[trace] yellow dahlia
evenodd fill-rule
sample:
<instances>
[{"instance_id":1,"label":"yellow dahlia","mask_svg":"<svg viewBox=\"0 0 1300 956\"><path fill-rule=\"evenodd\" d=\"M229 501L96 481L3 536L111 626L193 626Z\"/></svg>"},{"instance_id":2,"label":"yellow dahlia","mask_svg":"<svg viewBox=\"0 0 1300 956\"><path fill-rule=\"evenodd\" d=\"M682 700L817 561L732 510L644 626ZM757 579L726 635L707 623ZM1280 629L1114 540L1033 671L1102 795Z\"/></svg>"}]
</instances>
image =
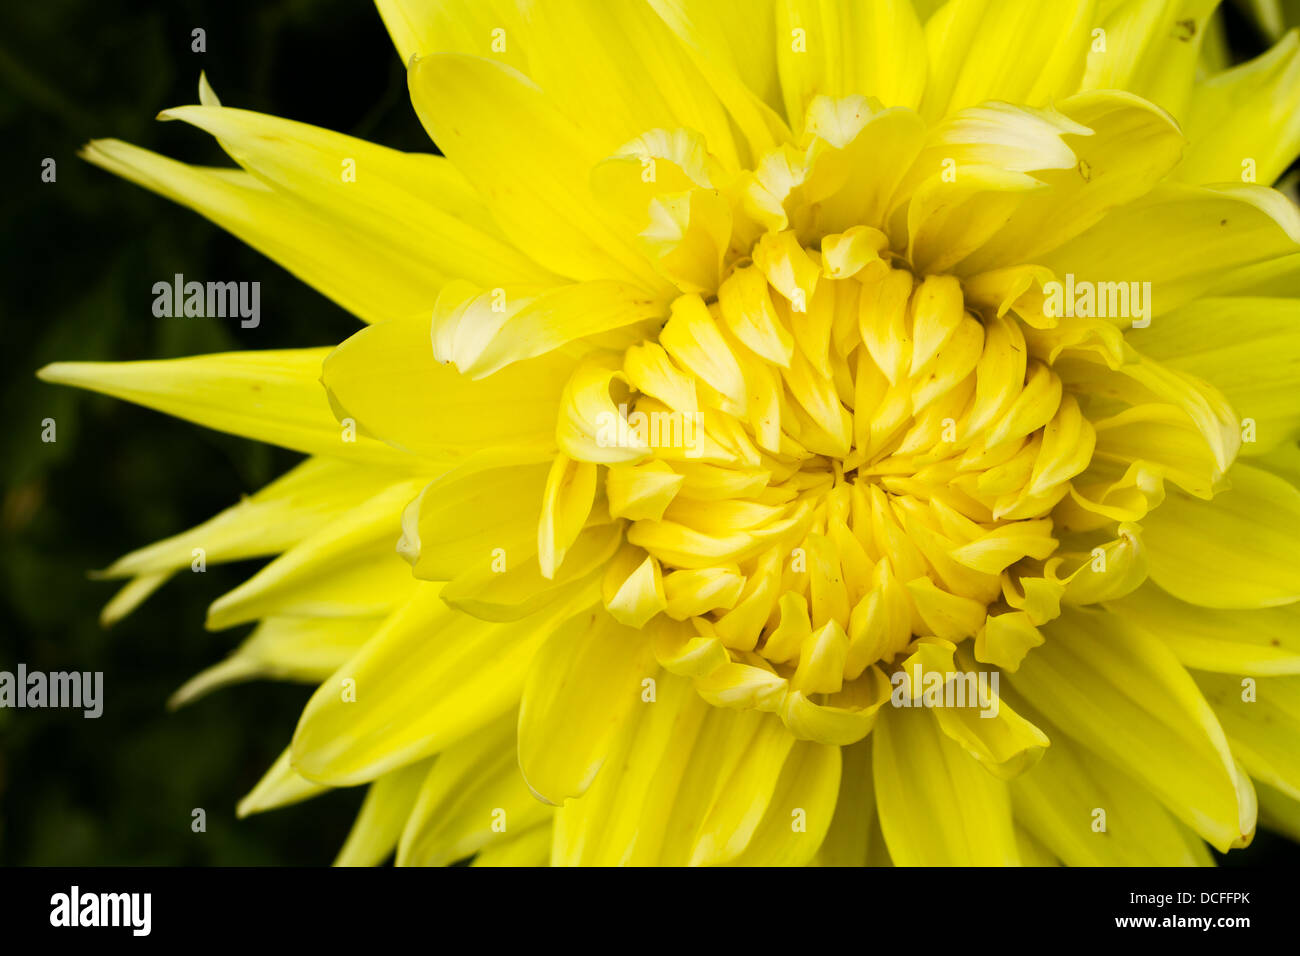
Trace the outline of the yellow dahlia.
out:
<instances>
[{"instance_id":1,"label":"yellow dahlia","mask_svg":"<svg viewBox=\"0 0 1300 956\"><path fill-rule=\"evenodd\" d=\"M201 526L123 557L105 573L129 581L105 612L112 621L195 562L273 557L257 574L210 606L209 628L258 624L239 650L178 692L181 702L230 681L269 676L319 682L287 751L240 807L258 812L344 785L370 788L340 862L570 864L1195 864L1251 841L1258 818L1300 836L1300 212L1273 184L1300 150L1300 39L1293 30L1260 58L1226 70L1202 54L1214 0L1063 0L1056 2L857 0L379 0L421 119L442 155L407 154L289 121L221 106L205 82L197 104L162 113L210 132L241 168L191 167L115 140L91 142L88 160L196 210L273 258L369 324L336 348L239 352L171 361L52 364L42 374L310 456L285 476Z\"/></svg>"}]
</instances>

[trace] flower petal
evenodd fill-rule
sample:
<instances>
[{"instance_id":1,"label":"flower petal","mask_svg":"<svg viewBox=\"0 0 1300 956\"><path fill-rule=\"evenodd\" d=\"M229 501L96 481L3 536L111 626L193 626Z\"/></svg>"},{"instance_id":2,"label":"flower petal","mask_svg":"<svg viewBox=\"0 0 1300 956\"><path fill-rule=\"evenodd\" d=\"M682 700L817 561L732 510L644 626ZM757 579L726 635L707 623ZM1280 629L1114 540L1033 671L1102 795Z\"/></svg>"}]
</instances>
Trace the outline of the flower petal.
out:
<instances>
[{"instance_id":1,"label":"flower petal","mask_svg":"<svg viewBox=\"0 0 1300 956\"><path fill-rule=\"evenodd\" d=\"M380 777L371 784L346 841L335 860L333 865L353 867L377 866L392 854L413 807L421 785L429 773L431 761L424 760L397 769Z\"/></svg>"},{"instance_id":2,"label":"flower petal","mask_svg":"<svg viewBox=\"0 0 1300 956\"><path fill-rule=\"evenodd\" d=\"M367 499L396 482L393 471L355 465L327 458L312 458L200 525L127 554L98 575L107 579L182 569L192 564L194 548L202 548L207 562L231 561L277 553L289 548L352 508L359 501Z\"/></svg>"},{"instance_id":3,"label":"flower petal","mask_svg":"<svg viewBox=\"0 0 1300 956\"><path fill-rule=\"evenodd\" d=\"M589 185L589 170L619 144L593 143L568 119L560 114L541 89L514 69L489 60L455 54L436 54L414 60L407 75L414 107L436 144L478 187L511 241L545 268L574 279L619 279L641 285L648 291L663 291L666 287L646 258L603 217Z\"/></svg>"},{"instance_id":4,"label":"flower petal","mask_svg":"<svg viewBox=\"0 0 1300 956\"><path fill-rule=\"evenodd\" d=\"M1300 245L1300 211L1283 195L1263 187L1245 185L1204 187L1165 183L1156 187L1142 199L1114 209L1093 227L1041 258L1041 263L1062 276L1073 273L1077 288L1081 282L1151 282L1150 304L1154 320L1212 287L1226 271L1294 253ZM1119 324L1128 325L1128 318L1119 318Z\"/></svg>"},{"instance_id":5,"label":"flower petal","mask_svg":"<svg viewBox=\"0 0 1300 956\"><path fill-rule=\"evenodd\" d=\"M509 839L499 841L495 840L481 849L470 864L475 867L544 867L550 864L553 830L551 823L547 821Z\"/></svg>"},{"instance_id":6,"label":"flower petal","mask_svg":"<svg viewBox=\"0 0 1300 956\"><path fill-rule=\"evenodd\" d=\"M900 866L969 866L1014 865L1019 861L1006 783L994 777L941 730L933 715L923 708L891 709L883 713L875 728L872 748L876 799L883 833L891 858Z\"/></svg>"},{"instance_id":7,"label":"flower petal","mask_svg":"<svg viewBox=\"0 0 1300 956\"><path fill-rule=\"evenodd\" d=\"M719 0L705 4L684 0L648 0L649 4L689 50L695 62L733 118L737 127L748 143L750 163L767 150L789 139L789 131L776 110L781 105L773 33L775 27L774 0ZM743 37L732 27L742 17L747 27Z\"/></svg>"},{"instance_id":8,"label":"flower petal","mask_svg":"<svg viewBox=\"0 0 1300 956\"><path fill-rule=\"evenodd\" d=\"M571 619L548 638L533 662L522 695L518 731L519 766L530 789L545 801L559 806L566 798L581 796L591 785L606 759L626 712L638 705L643 680L656 672L649 641L642 632L619 624L600 607Z\"/></svg>"},{"instance_id":9,"label":"flower petal","mask_svg":"<svg viewBox=\"0 0 1300 956\"><path fill-rule=\"evenodd\" d=\"M326 792L331 788L305 779L295 772L290 763L290 752L287 748L254 787L238 804L237 816L241 818L257 813L294 804Z\"/></svg>"},{"instance_id":10,"label":"flower petal","mask_svg":"<svg viewBox=\"0 0 1300 956\"><path fill-rule=\"evenodd\" d=\"M36 374L44 381L77 386L129 401L203 426L308 453L390 465L401 463L404 455L362 435L352 442L334 419L319 381L321 366L330 349L243 351L169 360L128 362L61 362L45 366Z\"/></svg>"},{"instance_id":11,"label":"flower petal","mask_svg":"<svg viewBox=\"0 0 1300 956\"><path fill-rule=\"evenodd\" d=\"M395 550L402 505L418 492L421 479L400 482L370 498L281 555L248 580L216 600L209 609L207 626L215 631L270 615L338 617L381 617L406 600L415 584Z\"/></svg>"},{"instance_id":12,"label":"flower petal","mask_svg":"<svg viewBox=\"0 0 1300 956\"><path fill-rule=\"evenodd\" d=\"M1247 844L1254 832L1256 807L1249 780L1236 766L1220 725L1192 679L1164 645L1127 624L1118 614L1067 609L1060 618L1044 626L1047 641L1029 654L1010 682L1053 725L1066 729L1078 742L1140 781L1175 814L1220 851Z\"/></svg>"},{"instance_id":13,"label":"flower petal","mask_svg":"<svg viewBox=\"0 0 1300 956\"><path fill-rule=\"evenodd\" d=\"M523 21L517 5L511 0L376 0L376 5L404 64L409 63L412 56L443 52L456 52L499 59L521 70L526 70L528 60L524 44Z\"/></svg>"},{"instance_id":14,"label":"flower petal","mask_svg":"<svg viewBox=\"0 0 1300 956\"><path fill-rule=\"evenodd\" d=\"M848 0L790 0L777 6L776 50L777 60L787 117L796 134L803 130L805 110L816 95L838 96L857 94L873 97L885 106L917 107L926 84L926 53L922 29L909 0L881 0L866 4Z\"/></svg>"},{"instance_id":15,"label":"flower petal","mask_svg":"<svg viewBox=\"0 0 1300 956\"><path fill-rule=\"evenodd\" d=\"M1143 784L1085 750L1049 725L1053 743L1040 763L1009 784L1016 819L1068 866L1168 866L1211 865L1212 859L1205 844L1194 837L1166 811Z\"/></svg>"},{"instance_id":16,"label":"flower petal","mask_svg":"<svg viewBox=\"0 0 1300 956\"><path fill-rule=\"evenodd\" d=\"M423 781L398 845L397 866L443 866L473 855L482 849L528 831L551 816L551 811L532 797L520 774L513 749L514 715L509 714L439 754Z\"/></svg>"},{"instance_id":17,"label":"flower petal","mask_svg":"<svg viewBox=\"0 0 1300 956\"><path fill-rule=\"evenodd\" d=\"M160 118L187 122L216 136L233 159L276 192L302 203L332 224L331 232L349 235L381 253L393 269L416 272L430 267L439 275L472 281L490 287L517 284L552 284L558 280L495 234L468 222L464 210L482 202L446 158L394 150L317 127L245 110L187 105L162 112Z\"/></svg>"},{"instance_id":18,"label":"flower petal","mask_svg":"<svg viewBox=\"0 0 1300 956\"><path fill-rule=\"evenodd\" d=\"M550 465L541 463L520 466L480 469L471 467L456 469L428 484L406 508L401 520L402 540L396 549L407 558L417 579L446 582L472 569L488 569L500 574L520 566L536 554L538 521Z\"/></svg>"},{"instance_id":19,"label":"flower petal","mask_svg":"<svg viewBox=\"0 0 1300 956\"><path fill-rule=\"evenodd\" d=\"M231 656L193 677L174 693L168 702L169 708L179 708L222 686L253 679L292 680L319 683L354 655L379 626L379 618L267 617Z\"/></svg>"},{"instance_id":20,"label":"flower petal","mask_svg":"<svg viewBox=\"0 0 1300 956\"><path fill-rule=\"evenodd\" d=\"M1253 442L1243 442L1241 453L1248 456L1259 455L1300 436L1300 405L1295 400L1295 370L1300 364L1300 307L1295 298L1242 297L1202 298L1189 303L1148 328L1133 330L1127 337L1137 350L1174 368L1209 381L1221 390L1239 417L1254 422Z\"/></svg>"},{"instance_id":21,"label":"flower petal","mask_svg":"<svg viewBox=\"0 0 1300 956\"><path fill-rule=\"evenodd\" d=\"M321 380L340 416L352 418L365 432L413 454L436 461L453 461L487 449L506 448L517 454L534 449L541 461L553 450L553 433L561 391L574 361L558 353L518 363L478 383L434 359L429 318L389 321L360 331L328 355L321 370Z\"/></svg>"},{"instance_id":22,"label":"flower petal","mask_svg":"<svg viewBox=\"0 0 1300 956\"><path fill-rule=\"evenodd\" d=\"M666 316L667 306L637 287L618 282L601 281L567 285L541 295L508 319L473 362L460 370L478 380L492 374L508 365L544 354L571 342L613 330L645 323L645 331L651 334L658 329L655 320Z\"/></svg>"},{"instance_id":23,"label":"flower petal","mask_svg":"<svg viewBox=\"0 0 1300 956\"><path fill-rule=\"evenodd\" d=\"M1090 0L1060 0L1049 5L1029 5L978 0L953 0L931 17L924 28L930 66L921 111L929 120L987 100L1001 100L1038 107L1074 91L1083 72L1089 32L1094 26L1094 3Z\"/></svg>"},{"instance_id":24,"label":"flower petal","mask_svg":"<svg viewBox=\"0 0 1300 956\"><path fill-rule=\"evenodd\" d=\"M601 774L584 797L566 802L556 819L556 864L595 864L672 865L741 862L751 850L812 859L829 824L838 781L837 748L793 743L776 716L751 710L737 711L710 706L697 696L689 680L660 671L649 702L644 691L606 764L623 772ZM794 829L797 809L806 811L806 827Z\"/></svg>"},{"instance_id":25,"label":"flower petal","mask_svg":"<svg viewBox=\"0 0 1300 956\"><path fill-rule=\"evenodd\" d=\"M1300 603L1256 610L1216 610L1181 601L1152 584L1148 584L1108 606L1137 627L1166 644L1186 667L1221 673L1256 675L1300 674Z\"/></svg>"},{"instance_id":26,"label":"flower petal","mask_svg":"<svg viewBox=\"0 0 1300 956\"><path fill-rule=\"evenodd\" d=\"M583 0L550 0L528 7L525 36L531 78L588 139L607 153L650 129L684 127L702 133L709 150L733 170L739 162L727 114L686 49L647 2L592 4ZM535 140L531 145L534 156L540 144ZM575 59L574 50L582 50L581 60Z\"/></svg>"},{"instance_id":27,"label":"flower petal","mask_svg":"<svg viewBox=\"0 0 1300 956\"><path fill-rule=\"evenodd\" d=\"M1087 69L1081 83L1082 90L1128 90L1154 102L1178 118L1183 118L1195 74L1196 64L1208 26L1219 0L1134 0L1128 3L1112 3L1100 25L1102 36L1092 33L1093 40L1104 39L1102 44L1093 44L1088 55Z\"/></svg>"},{"instance_id":28,"label":"flower petal","mask_svg":"<svg viewBox=\"0 0 1300 956\"><path fill-rule=\"evenodd\" d=\"M1237 758L1252 777L1281 791L1293 799L1300 800L1300 716L1300 677L1293 676L1253 679L1227 675L1197 673L1195 679L1221 722Z\"/></svg>"},{"instance_id":29,"label":"flower petal","mask_svg":"<svg viewBox=\"0 0 1300 956\"><path fill-rule=\"evenodd\" d=\"M428 263L394 260L391 253L340 227L328 214L277 192L245 171L191 166L120 141L110 139L91 141L80 154L84 159L180 204L188 206L270 258L367 323L423 311L448 277Z\"/></svg>"},{"instance_id":30,"label":"flower petal","mask_svg":"<svg viewBox=\"0 0 1300 956\"><path fill-rule=\"evenodd\" d=\"M392 615L364 647L316 691L304 711L293 741L294 765L304 777L341 786L362 783L452 745L517 705L531 659L552 629L582 606L589 606L595 598L594 588L549 606L545 612L522 621L500 624L483 622L446 607L434 585L420 585L413 598Z\"/></svg>"},{"instance_id":31,"label":"flower petal","mask_svg":"<svg viewBox=\"0 0 1300 956\"><path fill-rule=\"evenodd\" d=\"M1191 182L1243 181L1249 160L1253 181L1272 185L1300 152L1300 32L1293 30L1269 50L1254 59L1205 80L1194 88L1184 124L1192 146L1178 171L1178 178Z\"/></svg>"},{"instance_id":32,"label":"flower petal","mask_svg":"<svg viewBox=\"0 0 1300 956\"><path fill-rule=\"evenodd\" d=\"M1300 600L1300 491L1279 476L1238 462L1229 473L1231 487L1207 503L1175 492L1143 520L1151 580L1175 597L1202 607L1240 609L1274 607Z\"/></svg>"}]
</instances>

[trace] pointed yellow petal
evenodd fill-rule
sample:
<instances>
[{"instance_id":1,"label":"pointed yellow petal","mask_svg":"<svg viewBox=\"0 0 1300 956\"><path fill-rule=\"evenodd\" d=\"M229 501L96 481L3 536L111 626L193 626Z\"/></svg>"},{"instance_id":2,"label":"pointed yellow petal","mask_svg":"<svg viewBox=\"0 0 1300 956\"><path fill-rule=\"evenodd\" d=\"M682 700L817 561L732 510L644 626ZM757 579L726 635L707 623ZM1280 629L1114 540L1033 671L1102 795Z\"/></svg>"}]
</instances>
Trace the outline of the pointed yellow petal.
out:
<instances>
[{"instance_id":1,"label":"pointed yellow petal","mask_svg":"<svg viewBox=\"0 0 1300 956\"><path fill-rule=\"evenodd\" d=\"M508 319L473 363L460 370L476 379L489 375L510 364L542 355L570 342L613 330L645 323L647 332L652 332L651 325L667 311L665 305L637 287L623 283L600 281L572 284L543 294Z\"/></svg>"},{"instance_id":2,"label":"pointed yellow petal","mask_svg":"<svg viewBox=\"0 0 1300 956\"><path fill-rule=\"evenodd\" d=\"M442 590L442 598L448 605L482 620L505 622L518 620L538 612L549 604L564 597L576 581L603 581L603 573L622 542L620 526L614 523L592 523L580 533L570 549L563 566L551 577L544 576L536 556L520 560L526 549L513 550L514 564L505 558L474 562L445 585Z\"/></svg>"},{"instance_id":3,"label":"pointed yellow petal","mask_svg":"<svg viewBox=\"0 0 1300 956\"><path fill-rule=\"evenodd\" d=\"M560 398L560 408L554 428L555 442L564 454L575 460L607 465L634 462L646 457L649 451L647 430L632 428L625 403L616 406L611 394L611 383L624 381L625 376L613 358L597 357L585 360L574 371L565 385Z\"/></svg>"},{"instance_id":4,"label":"pointed yellow petal","mask_svg":"<svg viewBox=\"0 0 1300 956\"><path fill-rule=\"evenodd\" d=\"M924 665L926 671L945 675L944 706L931 708L943 732L1000 779L1012 779L1036 764L1049 744L1048 738L1038 726L1015 711L999 694L1000 674L976 667L974 658L962 647L954 658L952 645L942 642L947 646L940 649L932 644L917 651L919 655L930 649L938 651ZM946 706L950 693L956 706ZM909 668L910 657L903 667Z\"/></svg>"},{"instance_id":5,"label":"pointed yellow petal","mask_svg":"<svg viewBox=\"0 0 1300 956\"><path fill-rule=\"evenodd\" d=\"M349 436L334 418L319 380L328 348L279 351L245 351L169 360L113 363L64 362L47 365L37 373L41 380L89 389L223 431L309 453L389 465L402 462L403 455L366 436Z\"/></svg>"},{"instance_id":6,"label":"pointed yellow petal","mask_svg":"<svg viewBox=\"0 0 1300 956\"><path fill-rule=\"evenodd\" d=\"M672 303L671 316L659 336L660 344L677 362L681 367L716 391L729 398L740 409L745 409L747 392L743 374L732 352L728 347L713 316L698 295L681 296Z\"/></svg>"},{"instance_id":7,"label":"pointed yellow petal","mask_svg":"<svg viewBox=\"0 0 1300 956\"><path fill-rule=\"evenodd\" d=\"M406 507L401 519L402 538L395 549L410 561L413 575L424 580L448 581L469 569L486 569L498 573L520 566L536 553L538 524L549 467L548 463L522 466L482 469L467 467L454 470L428 484Z\"/></svg>"},{"instance_id":8,"label":"pointed yellow petal","mask_svg":"<svg viewBox=\"0 0 1300 956\"><path fill-rule=\"evenodd\" d=\"M1029 175L992 166L956 167L954 180L948 181L943 173L937 173L919 187L911 198L907 211L908 257L922 273L936 274L947 272L1004 230L1017 209L1037 193L1046 193L1045 185Z\"/></svg>"},{"instance_id":9,"label":"pointed yellow petal","mask_svg":"<svg viewBox=\"0 0 1300 956\"><path fill-rule=\"evenodd\" d=\"M1040 259L1060 277L1072 272L1076 282L1150 281L1149 307L1155 323L1165 313L1194 298L1220 281L1225 272L1296 252L1300 244L1300 213L1283 195L1260 186L1232 185L1209 187L1162 183L1141 199L1116 208L1091 228ZM1132 320L1122 317L1112 320L1126 327Z\"/></svg>"},{"instance_id":10,"label":"pointed yellow petal","mask_svg":"<svg viewBox=\"0 0 1300 956\"><path fill-rule=\"evenodd\" d=\"M640 628L667 606L661 567L656 559L647 554L636 567L628 568L643 552L631 546L625 546L621 559L611 563L604 579L604 599L607 610L619 622L633 628Z\"/></svg>"},{"instance_id":11,"label":"pointed yellow petal","mask_svg":"<svg viewBox=\"0 0 1300 956\"><path fill-rule=\"evenodd\" d=\"M402 507L419 491L421 480L400 482L372 497L282 554L247 581L216 600L209 609L207 627L218 630L270 615L338 617L369 617L385 615L407 597L414 584L396 549Z\"/></svg>"},{"instance_id":12,"label":"pointed yellow petal","mask_svg":"<svg viewBox=\"0 0 1300 956\"><path fill-rule=\"evenodd\" d=\"M528 831L550 817L552 811L529 794L514 758L514 716L512 712L438 755L423 783L408 821L402 831L396 860L399 866L443 866L468 857L482 849Z\"/></svg>"},{"instance_id":13,"label":"pointed yellow petal","mask_svg":"<svg viewBox=\"0 0 1300 956\"><path fill-rule=\"evenodd\" d=\"M171 571L192 565L195 548L201 548L206 562L230 561L277 553L303 540L354 506L394 483L393 470L358 466L348 462L313 457L265 487L201 525L125 555L100 574L104 577L114 578L145 573Z\"/></svg>"},{"instance_id":14,"label":"pointed yellow petal","mask_svg":"<svg viewBox=\"0 0 1300 956\"><path fill-rule=\"evenodd\" d=\"M764 815L781 771L790 755L795 742L778 722L770 719L760 722L760 728L748 746L746 759L736 769L723 787L724 797L715 801L695 836L690 861L691 865L709 865L731 860L749 844Z\"/></svg>"},{"instance_id":15,"label":"pointed yellow petal","mask_svg":"<svg viewBox=\"0 0 1300 956\"><path fill-rule=\"evenodd\" d=\"M533 654L556 625L596 599L594 588L553 604L536 616L505 624L486 623L445 607L435 586L421 584L413 597L389 619L358 653L321 686L306 706L293 741L294 763L300 773L312 779L342 785L361 783L449 746L516 706Z\"/></svg>"},{"instance_id":16,"label":"pointed yellow petal","mask_svg":"<svg viewBox=\"0 0 1300 956\"><path fill-rule=\"evenodd\" d=\"M558 279L500 238L470 225L460 210L479 201L471 189L443 157L401 152L312 126L250 111L189 105L164 111L159 118L185 121L214 135L237 162L281 195L292 197L345 233L383 253L391 268L418 273L421 269L491 287L518 284L552 284Z\"/></svg>"},{"instance_id":17,"label":"pointed yellow petal","mask_svg":"<svg viewBox=\"0 0 1300 956\"><path fill-rule=\"evenodd\" d=\"M584 526L595 500L597 484L597 467L587 462L576 462L561 455L556 458L547 477L538 529L538 556L542 576L552 578Z\"/></svg>"},{"instance_id":18,"label":"pointed yellow petal","mask_svg":"<svg viewBox=\"0 0 1300 956\"><path fill-rule=\"evenodd\" d=\"M380 619L358 618L271 617L264 620L230 657L190 679L167 701L170 709L190 703L213 690L237 682L261 678L319 683L354 655L377 628Z\"/></svg>"},{"instance_id":19,"label":"pointed yellow petal","mask_svg":"<svg viewBox=\"0 0 1300 956\"><path fill-rule=\"evenodd\" d=\"M1272 184L1300 152L1300 34L1293 30L1266 53L1205 80L1193 89L1185 123L1191 147L1177 175L1186 181L1203 183L1241 180L1248 171L1258 183Z\"/></svg>"},{"instance_id":20,"label":"pointed yellow petal","mask_svg":"<svg viewBox=\"0 0 1300 956\"><path fill-rule=\"evenodd\" d=\"M873 740L869 737L851 746L841 748L842 767L839 790L832 823L817 857L817 866L860 867L872 865L873 843L884 842L879 832L878 816L876 812L871 750Z\"/></svg>"},{"instance_id":21,"label":"pointed yellow petal","mask_svg":"<svg viewBox=\"0 0 1300 956\"><path fill-rule=\"evenodd\" d=\"M173 572L165 571L161 572L142 574L133 578L113 596L100 612L100 623L102 627L110 627L130 613L171 578Z\"/></svg>"},{"instance_id":22,"label":"pointed yellow petal","mask_svg":"<svg viewBox=\"0 0 1300 956\"><path fill-rule=\"evenodd\" d=\"M327 356L319 375L341 419L350 417L358 428L412 454L439 461L449 461L491 448L507 448L517 455L535 449L539 460L549 459L561 391L574 361L558 353L515 364L481 381L474 381L434 359L429 318L384 322L354 335Z\"/></svg>"},{"instance_id":23,"label":"pointed yellow petal","mask_svg":"<svg viewBox=\"0 0 1300 956\"><path fill-rule=\"evenodd\" d=\"M1258 784L1260 808L1260 820L1263 825L1287 836L1293 840L1300 840L1300 800L1294 800L1277 790L1265 784Z\"/></svg>"},{"instance_id":24,"label":"pointed yellow petal","mask_svg":"<svg viewBox=\"0 0 1300 956\"><path fill-rule=\"evenodd\" d=\"M841 748L801 741L795 744L783 768L765 813L744 852L730 861L730 865L764 867L807 866L821 847L827 845L839 795L837 790L841 773Z\"/></svg>"},{"instance_id":25,"label":"pointed yellow petal","mask_svg":"<svg viewBox=\"0 0 1300 956\"><path fill-rule=\"evenodd\" d=\"M675 472L667 462L655 460L641 465L614 467L607 470L605 488L611 515L636 520L659 520L684 483L684 476Z\"/></svg>"},{"instance_id":26,"label":"pointed yellow petal","mask_svg":"<svg viewBox=\"0 0 1300 956\"><path fill-rule=\"evenodd\" d=\"M273 190L247 172L190 166L117 140L96 140L87 145L81 155L88 161L192 209L260 251L364 321L373 323L390 317L423 312L447 277L428 263L396 260L390 253L343 229L327 214Z\"/></svg>"},{"instance_id":27,"label":"pointed yellow petal","mask_svg":"<svg viewBox=\"0 0 1300 956\"><path fill-rule=\"evenodd\" d=\"M789 141L789 130L775 109L780 103L774 40L775 18L772 0L723 0L708 4L693 3L688 0L649 0L649 4L681 40L748 142L751 160L777 144ZM742 16L747 27L743 37L733 27Z\"/></svg>"},{"instance_id":28,"label":"pointed yellow petal","mask_svg":"<svg viewBox=\"0 0 1300 956\"><path fill-rule=\"evenodd\" d=\"M608 151L650 129L684 127L700 131L710 150L732 169L738 161L727 114L686 49L646 3L592 5L581 0L554 0L529 8L526 37L530 75L560 111L579 125L590 141ZM574 50L583 49L582 69L574 69Z\"/></svg>"},{"instance_id":29,"label":"pointed yellow petal","mask_svg":"<svg viewBox=\"0 0 1300 956\"><path fill-rule=\"evenodd\" d=\"M771 362L787 368L794 349L794 341L790 331L781 320L774 308L766 278L760 269L752 265L738 268L723 282L718 294L721 317L731 332L752 351Z\"/></svg>"},{"instance_id":30,"label":"pointed yellow petal","mask_svg":"<svg viewBox=\"0 0 1300 956\"><path fill-rule=\"evenodd\" d=\"M1074 127L1061 130L1061 142L1071 153L1067 167L1034 172L1035 177L1052 188L1025 197L997 234L959 265L963 274L1032 261L1095 225L1109 210L1143 196L1177 164L1186 142L1180 130L1166 111L1129 93L1108 90L1077 94L1056 104L1063 122L1072 122Z\"/></svg>"},{"instance_id":31,"label":"pointed yellow petal","mask_svg":"<svg viewBox=\"0 0 1300 956\"><path fill-rule=\"evenodd\" d=\"M1014 611L1009 613L988 616L984 626L976 636L974 651L975 658L982 662L994 664L1013 674L1027 653L1035 647L1041 645L1044 639L1029 614L1023 611Z\"/></svg>"},{"instance_id":32,"label":"pointed yellow petal","mask_svg":"<svg viewBox=\"0 0 1300 956\"><path fill-rule=\"evenodd\" d=\"M343 867L379 866L392 853L411 812L421 785L428 775L432 762L424 759L383 775L370 785L357 817L344 845L335 860L333 865Z\"/></svg>"},{"instance_id":33,"label":"pointed yellow petal","mask_svg":"<svg viewBox=\"0 0 1300 956\"><path fill-rule=\"evenodd\" d=\"M237 816L241 818L254 814L294 804L329 791L329 787L307 780L296 773L290 764L290 751L286 749L252 790L238 803Z\"/></svg>"},{"instance_id":34,"label":"pointed yellow petal","mask_svg":"<svg viewBox=\"0 0 1300 956\"><path fill-rule=\"evenodd\" d=\"M691 761L693 748L711 708L695 693L691 681L661 671L643 692L613 750L605 757L607 766L620 768L620 773L601 774L582 798L566 801L555 817L554 865L652 865L660 859L668 819L678 810L675 796L682 777Z\"/></svg>"}]
</instances>

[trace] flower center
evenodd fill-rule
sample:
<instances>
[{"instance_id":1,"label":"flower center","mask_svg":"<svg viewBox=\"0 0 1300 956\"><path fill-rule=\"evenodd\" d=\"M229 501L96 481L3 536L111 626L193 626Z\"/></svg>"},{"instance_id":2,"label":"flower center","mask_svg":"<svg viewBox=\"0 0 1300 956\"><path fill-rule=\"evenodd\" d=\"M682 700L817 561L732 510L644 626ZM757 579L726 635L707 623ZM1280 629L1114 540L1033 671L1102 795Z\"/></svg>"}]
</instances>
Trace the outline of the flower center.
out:
<instances>
[{"instance_id":1,"label":"flower center","mask_svg":"<svg viewBox=\"0 0 1300 956\"><path fill-rule=\"evenodd\" d=\"M694 678L697 691L716 705L774 710L798 736L843 744L864 736L887 693L890 673L917 663L1017 668L1064 602L1084 604L1127 593L1146 575L1134 522L1162 500L1163 486L1132 445L1130 425L1162 416L1205 442L1204 475L1183 475L1198 494L1233 455L1231 414L1199 385L1135 354L1114 321L1047 308L1053 271L1033 264L975 267L998 216L946 228L962 195L1009 185L972 167L961 186L947 176L943 150L925 148L925 127L915 115L850 97L813 100L801 145L783 145L760 157L753 171L724 176L692 137L655 131L628 145L593 175L601 194L648 213L640 237L657 270L677 290L665 324L619 354L597 345L569 379L556 432L562 456L551 476L557 503L567 474L585 474L582 516L601 465L606 506L587 521L622 520L624 541L603 575L603 603L615 619L649 633L660 665ZM1034 122L1078 133L1064 118L1033 114ZM987 107L978 116L995 121L1000 108Z\"/></svg>"},{"instance_id":2,"label":"flower center","mask_svg":"<svg viewBox=\"0 0 1300 956\"><path fill-rule=\"evenodd\" d=\"M628 349L620 371L630 387L628 428L648 449L645 459L611 465L607 483L612 511L634 518L625 538L654 562L645 584L662 576L664 614L743 656L754 655L805 693L835 694L876 662L893 660L915 636L932 635L956 642L980 634L991 606L1003 603L1003 574L1020 563L1046 560L1057 546L1049 513L1091 457L1091 429L1050 368L1031 358L1016 321L967 307L959 281L949 276L916 277L892 263L881 234L861 228L805 249L790 232L766 235L722 283L714 303L692 294L678 298L658 341ZM617 614L630 608L635 572L622 579L625 562L606 579L607 604Z\"/></svg>"}]
</instances>

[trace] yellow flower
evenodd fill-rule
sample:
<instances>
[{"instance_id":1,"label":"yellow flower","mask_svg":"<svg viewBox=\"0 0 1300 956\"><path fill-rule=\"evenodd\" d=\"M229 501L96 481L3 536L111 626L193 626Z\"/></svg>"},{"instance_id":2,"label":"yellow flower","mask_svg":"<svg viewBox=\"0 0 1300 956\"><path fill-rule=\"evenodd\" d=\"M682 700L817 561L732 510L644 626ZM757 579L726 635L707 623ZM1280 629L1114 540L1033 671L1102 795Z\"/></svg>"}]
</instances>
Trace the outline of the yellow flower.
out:
<instances>
[{"instance_id":1,"label":"yellow flower","mask_svg":"<svg viewBox=\"0 0 1300 956\"><path fill-rule=\"evenodd\" d=\"M88 160L193 208L252 244L371 324L333 350L252 351L165 362L53 364L41 374L310 455L290 473L202 526L123 557L106 573L130 581L105 612L115 620L192 561L276 557L210 608L209 628L261 622L240 650L178 692L182 702L225 682L263 676L320 681L288 750L240 808L263 811L336 786L371 785L340 862L477 863L1183 864L1250 842L1258 817L1300 835L1300 308L1300 212L1270 184L1300 151L1300 42L1293 31L1256 61L1198 78L1198 56L1215 3L633 0L618 3L378 0L408 72L413 105L444 157L399 153L317 128L222 106L204 82L199 104L163 113L211 133L242 169L193 168L111 139L87 146Z\"/></svg>"}]
</instances>

